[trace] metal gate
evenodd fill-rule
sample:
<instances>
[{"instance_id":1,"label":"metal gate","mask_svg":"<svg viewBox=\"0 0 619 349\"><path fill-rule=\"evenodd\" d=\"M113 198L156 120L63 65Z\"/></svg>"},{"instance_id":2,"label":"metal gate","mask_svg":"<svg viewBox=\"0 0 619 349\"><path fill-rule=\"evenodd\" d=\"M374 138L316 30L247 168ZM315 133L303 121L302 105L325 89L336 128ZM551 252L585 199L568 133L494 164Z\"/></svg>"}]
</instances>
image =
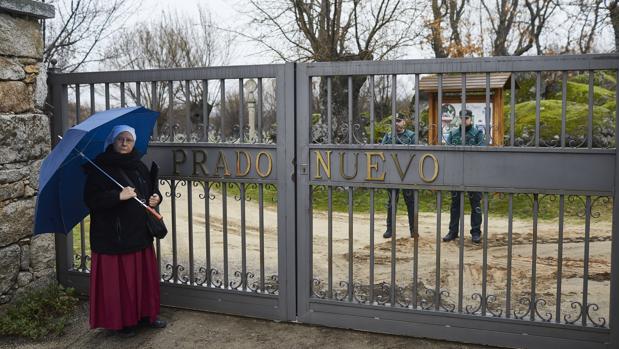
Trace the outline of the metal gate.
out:
<instances>
[{"instance_id":1,"label":"metal gate","mask_svg":"<svg viewBox=\"0 0 619 349\"><path fill-rule=\"evenodd\" d=\"M173 231L166 241L156 243L162 275L162 303L172 306L362 330L512 347L573 347L610 348L619 343L619 329L614 326L619 312L619 264L616 148L618 55L588 55L584 56L520 57L297 64L49 75L58 134L80 118L69 119L69 102L79 116L81 104L89 104L91 113L98 108L142 104L166 113L165 118L178 121L158 125L148 156L162 165L162 186L166 188L163 211ZM59 281L86 292L88 276L87 232L83 225L68 237L57 236ZM443 108L447 100L455 111L474 108L485 141L479 146L448 145ZM401 112L415 135L415 144L399 144L394 117ZM482 242L471 244L468 233L469 206L475 202ZM272 81L273 133L263 132L267 101L266 80ZM506 102L494 85L495 74L507 75ZM461 231L455 242L440 241L450 228ZM492 108L506 106L500 130ZM615 92L612 98L594 87L602 83ZM517 86L515 75L525 78L531 85ZM79 102L85 89L91 94L89 103ZM267 266L275 249L277 268ZM432 80L436 88L425 91L424 81ZM229 96L230 78L238 95ZM382 135L391 133L388 144L381 144ZM276 240L268 236L269 229L276 229ZM383 229L391 230L391 237L382 238ZM210 105L214 88L219 100ZM174 105L183 105L179 119ZM583 86L584 94L573 96Z\"/></svg>"},{"instance_id":2,"label":"metal gate","mask_svg":"<svg viewBox=\"0 0 619 349\"><path fill-rule=\"evenodd\" d=\"M161 276L161 301L164 305L281 320L295 320L294 236L295 228L294 216L284 214L288 207L294 207L294 184L291 179L293 172L294 138L285 136L294 134L293 112L294 100L289 81L294 81L294 66L281 65L62 74L50 74L50 87L54 112L53 134L61 134L82 117L103 109L144 105L162 113L161 122L157 124L145 163L155 160L160 166L160 189L164 196L161 209L171 234L155 243ZM61 283L87 294L89 266L88 223L83 221L69 236L56 235L58 279ZM227 105L245 105L245 83L251 79L253 107L249 114L245 108L236 108L238 119L233 123L220 116L229 116ZM261 123L269 110L272 115L272 130ZM254 116L258 127L249 129L240 126ZM218 113L220 123L213 126L210 113ZM269 240L269 226L275 229L274 241ZM209 101L218 100L217 112ZM271 96L270 106L265 103L267 93ZM250 201L255 204L252 211L246 207ZM247 250L251 244L257 251ZM270 248L269 243L277 245L276 249ZM255 244L248 243L254 236Z\"/></svg>"}]
</instances>

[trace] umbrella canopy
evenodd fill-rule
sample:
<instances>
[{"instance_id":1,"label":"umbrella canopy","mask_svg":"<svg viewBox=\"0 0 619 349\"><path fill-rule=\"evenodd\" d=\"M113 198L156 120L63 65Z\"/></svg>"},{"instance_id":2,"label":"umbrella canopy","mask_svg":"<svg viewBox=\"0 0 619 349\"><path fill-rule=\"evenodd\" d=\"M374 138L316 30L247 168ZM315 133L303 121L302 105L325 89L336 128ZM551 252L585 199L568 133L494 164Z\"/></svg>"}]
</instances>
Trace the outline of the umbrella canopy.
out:
<instances>
[{"instance_id":1,"label":"umbrella canopy","mask_svg":"<svg viewBox=\"0 0 619 349\"><path fill-rule=\"evenodd\" d=\"M143 156L146 152L153 128L159 113L142 107L132 107L107 110L94 114L84 121L68 130L60 141L42 163L39 178L39 189L35 211L35 223L34 234L49 233L67 233L88 214L89 210L83 201L83 194L86 176L82 166L87 160L80 156L79 151L91 160L104 151L103 147L106 138L115 125L129 125L135 129L136 135L135 149Z\"/></svg>"}]
</instances>

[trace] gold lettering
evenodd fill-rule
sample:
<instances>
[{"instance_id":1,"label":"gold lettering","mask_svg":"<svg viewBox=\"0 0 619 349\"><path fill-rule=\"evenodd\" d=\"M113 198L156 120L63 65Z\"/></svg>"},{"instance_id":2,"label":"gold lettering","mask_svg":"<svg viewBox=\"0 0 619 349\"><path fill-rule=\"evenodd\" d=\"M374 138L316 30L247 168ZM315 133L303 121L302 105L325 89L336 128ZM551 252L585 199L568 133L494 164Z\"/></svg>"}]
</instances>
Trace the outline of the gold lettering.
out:
<instances>
[{"instance_id":1,"label":"gold lettering","mask_svg":"<svg viewBox=\"0 0 619 349\"><path fill-rule=\"evenodd\" d=\"M419 162L419 169L418 167L420 177L424 182L429 183L434 182L438 176L439 168L439 163L437 158L432 154L424 154L421 158ZM429 157L433 160L434 166L434 171L432 177L428 179L428 178L425 177L424 168L425 159L427 158Z\"/></svg>"},{"instance_id":2,"label":"gold lettering","mask_svg":"<svg viewBox=\"0 0 619 349\"><path fill-rule=\"evenodd\" d=\"M366 180L371 181L384 181L385 177L385 172L383 171L381 175L375 178L372 174L372 170L377 171L379 167L377 163L373 163L372 161L373 157L380 157L384 165L385 158L384 156L384 152L366 152L367 171L367 175Z\"/></svg>"},{"instance_id":3,"label":"gold lettering","mask_svg":"<svg viewBox=\"0 0 619 349\"><path fill-rule=\"evenodd\" d=\"M263 178L267 177L271 174L272 170L272 158L271 154L267 152L262 151L257 154L256 161L256 171L259 176ZM266 172L262 172L260 168L260 160L262 156L266 156L268 160L268 167Z\"/></svg>"},{"instance_id":4,"label":"gold lettering","mask_svg":"<svg viewBox=\"0 0 619 349\"><path fill-rule=\"evenodd\" d=\"M249 153L246 151L236 151L236 176L240 177L244 177L248 175L250 171L251 167L251 161ZM245 170L241 171L241 153L245 158L246 165Z\"/></svg>"},{"instance_id":5,"label":"gold lettering","mask_svg":"<svg viewBox=\"0 0 619 349\"><path fill-rule=\"evenodd\" d=\"M345 158L346 152L340 152L339 155L339 168L340 176L346 180L350 180L355 178L358 172L358 157L359 153L354 151L353 155L355 156L354 163L354 174L352 175L346 175L345 170Z\"/></svg>"},{"instance_id":6,"label":"gold lettering","mask_svg":"<svg viewBox=\"0 0 619 349\"><path fill-rule=\"evenodd\" d=\"M180 173L178 166L182 164L186 161L186 152L182 149L175 149L177 150L173 150L173 166L174 170L173 171L174 175L179 175ZM183 156L180 160L177 158L177 154Z\"/></svg>"},{"instance_id":7,"label":"gold lettering","mask_svg":"<svg viewBox=\"0 0 619 349\"><path fill-rule=\"evenodd\" d=\"M203 175L208 175L208 172L205 166L205 163L207 159L207 153L202 150L192 150L193 167L193 171L192 172L194 176L199 174L198 173L197 169L199 167ZM200 160L198 160L198 156L196 155L200 155Z\"/></svg>"},{"instance_id":8,"label":"gold lettering","mask_svg":"<svg viewBox=\"0 0 619 349\"><path fill-rule=\"evenodd\" d=\"M404 171L402 170L397 153L392 153L391 156L394 162L399 175L402 181L403 181L409 169L413 159L416 155L413 153L411 153L409 160Z\"/></svg>"},{"instance_id":9,"label":"gold lettering","mask_svg":"<svg viewBox=\"0 0 619 349\"><path fill-rule=\"evenodd\" d=\"M228 164L224 153L221 149L218 154L218 158L216 166L216 170L215 174L219 176L219 172L221 168L225 171L224 172L223 176L229 176L231 175L229 169Z\"/></svg>"},{"instance_id":10,"label":"gold lettering","mask_svg":"<svg viewBox=\"0 0 619 349\"><path fill-rule=\"evenodd\" d=\"M316 160L317 158L316 174L314 178L315 179L322 179L322 176L320 172L320 168L322 167L327 176L327 178L331 179L331 167L330 169L331 162L330 157L332 150L326 151L327 156L327 160L324 159L321 152L319 150L315 150Z\"/></svg>"}]
</instances>

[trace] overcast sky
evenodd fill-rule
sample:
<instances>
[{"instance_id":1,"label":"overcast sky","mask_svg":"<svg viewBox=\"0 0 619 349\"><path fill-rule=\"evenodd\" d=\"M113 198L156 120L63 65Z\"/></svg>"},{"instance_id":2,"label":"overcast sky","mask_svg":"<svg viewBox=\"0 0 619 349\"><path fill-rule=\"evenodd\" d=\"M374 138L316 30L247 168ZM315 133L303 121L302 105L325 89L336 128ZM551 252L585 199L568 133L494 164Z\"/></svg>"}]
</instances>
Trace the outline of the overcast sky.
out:
<instances>
[{"instance_id":1,"label":"overcast sky","mask_svg":"<svg viewBox=\"0 0 619 349\"><path fill-rule=\"evenodd\" d=\"M139 16L140 13L148 13L154 16L164 13L168 13L172 11L176 11L180 14L188 16L196 21L199 20L198 6L204 7L211 13L213 21L220 27L225 28L236 28L249 22L249 18L241 12L248 1L241 0L142 0L143 7L143 11L138 11L138 14L135 18L136 22L143 21L147 19ZM237 38L234 43L233 54L231 58L230 65L248 64L260 64L273 63L276 57L257 53L262 49L256 46L256 44L241 38Z\"/></svg>"},{"instance_id":2,"label":"overcast sky","mask_svg":"<svg viewBox=\"0 0 619 349\"><path fill-rule=\"evenodd\" d=\"M242 31L252 30L248 25L250 18L242 12L250 9L247 0L125 0L136 3L141 3L141 7L137 9L125 23L129 27L136 24L152 21L158 21L162 15L176 12L181 16L186 16L192 19L197 23L199 19L198 7L200 6L208 10L211 14L213 22L219 27ZM231 56L228 65L267 64L281 61L276 55L266 51L265 47L241 37L237 36L233 42L231 49ZM433 58L433 51L425 44L423 48L418 46L408 48L400 53L402 59ZM604 47L614 47L613 37L611 27L607 26L602 34L596 38L596 43ZM555 32L547 33L545 39L547 41L563 40L564 33ZM103 42L99 49L103 49L109 43ZM96 70L96 67L87 67L86 70ZM535 50L531 49L527 54L535 54Z\"/></svg>"}]
</instances>

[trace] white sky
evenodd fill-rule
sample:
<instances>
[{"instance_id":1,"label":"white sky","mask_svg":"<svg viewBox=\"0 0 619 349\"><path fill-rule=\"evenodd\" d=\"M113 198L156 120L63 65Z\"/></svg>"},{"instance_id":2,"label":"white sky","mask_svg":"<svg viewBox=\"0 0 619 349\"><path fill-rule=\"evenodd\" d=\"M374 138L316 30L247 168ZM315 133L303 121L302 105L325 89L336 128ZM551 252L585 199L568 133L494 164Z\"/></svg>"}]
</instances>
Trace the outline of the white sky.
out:
<instances>
[{"instance_id":1,"label":"white sky","mask_svg":"<svg viewBox=\"0 0 619 349\"><path fill-rule=\"evenodd\" d=\"M193 18L196 22L199 20L198 6L205 8L210 12L213 20L219 27L226 28L234 28L238 30L249 21L248 17L240 12L246 4L246 1L240 0L142 0L142 8L134 17L136 22L148 20L141 15L147 13L156 16L165 13L176 11L180 14ZM234 42L235 46L232 51L230 65L251 64L263 64L272 63L276 60L275 56L256 53L262 50L256 44L242 38L237 38Z\"/></svg>"},{"instance_id":2,"label":"white sky","mask_svg":"<svg viewBox=\"0 0 619 349\"><path fill-rule=\"evenodd\" d=\"M126 22L127 25L159 20L162 15L176 11L179 15L188 17L198 22L199 18L198 6L200 6L208 10L217 26L223 28L228 28L240 31L247 30L252 30L248 25L250 18L241 12L248 9L248 0L127 0L125 1L142 4ZM242 37L237 36L234 40L228 65L268 64L267 63L282 62L275 54L268 52L265 47ZM433 52L426 44L424 48L412 47L401 53L401 59L433 58ZM602 34L595 40L598 44L602 43L606 47L612 47L613 41L612 28L606 27ZM563 35L559 33L548 33L546 40L554 40L553 36ZM87 67L86 70L97 70L97 67ZM108 44L103 42L99 48L104 48ZM531 49L527 54L535 54L535 50Z\"/></svg>"}]
</instances>

